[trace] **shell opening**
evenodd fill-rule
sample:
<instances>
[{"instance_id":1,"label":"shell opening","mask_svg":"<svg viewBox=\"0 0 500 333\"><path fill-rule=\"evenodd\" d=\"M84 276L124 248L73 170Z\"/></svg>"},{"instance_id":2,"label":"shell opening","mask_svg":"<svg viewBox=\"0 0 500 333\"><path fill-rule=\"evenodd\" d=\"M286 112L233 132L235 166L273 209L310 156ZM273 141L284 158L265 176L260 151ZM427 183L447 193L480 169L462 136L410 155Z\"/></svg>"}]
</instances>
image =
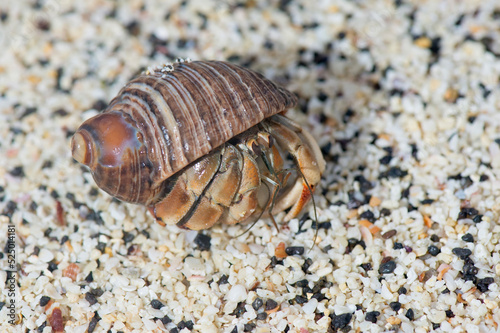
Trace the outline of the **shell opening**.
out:
<instances>
[{"instance_id":1,"label":"shell opening","mask_svg":"<svg viewBox=\"0 0 500 333\"><path fill-rule=\"evenodd\" d=\"M91 141L86 134L79 131L73 135L71 144L72 154L73 158L78 162L87 166L91 165L93 159L92 152L92 145Z\"/></svg>"}]
</instances>

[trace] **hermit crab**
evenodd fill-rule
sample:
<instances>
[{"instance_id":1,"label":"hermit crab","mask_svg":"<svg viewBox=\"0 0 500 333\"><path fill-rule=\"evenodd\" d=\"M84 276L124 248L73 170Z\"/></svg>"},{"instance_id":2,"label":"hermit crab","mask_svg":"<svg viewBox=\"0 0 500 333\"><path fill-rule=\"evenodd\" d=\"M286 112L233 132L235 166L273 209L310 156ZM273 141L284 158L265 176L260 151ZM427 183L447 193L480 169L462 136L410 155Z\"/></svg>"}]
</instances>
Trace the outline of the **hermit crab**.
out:
<instances>
[{"instance_id":1,"label":"hermit crab","mask_svg":"<svg viewBox=\"0 0 500 333\"><path fill-rule=\"evenodd\" d=\"M254 217L269 216L288 209L284 222L296 217L310 198L321 177L325 164L319 148L312 136L282 114L296 105L297 99L293 94L255 72L227 62L179 60L175 63L152 69L130 81L110 103L104 112L84 122L72 137L72 157L89 168L97 185L112 196L127 202L145 205L160 225L171 224L194 230L206 229L218 222L233 224L250 220Z\"/></svg>"}]
</instances>

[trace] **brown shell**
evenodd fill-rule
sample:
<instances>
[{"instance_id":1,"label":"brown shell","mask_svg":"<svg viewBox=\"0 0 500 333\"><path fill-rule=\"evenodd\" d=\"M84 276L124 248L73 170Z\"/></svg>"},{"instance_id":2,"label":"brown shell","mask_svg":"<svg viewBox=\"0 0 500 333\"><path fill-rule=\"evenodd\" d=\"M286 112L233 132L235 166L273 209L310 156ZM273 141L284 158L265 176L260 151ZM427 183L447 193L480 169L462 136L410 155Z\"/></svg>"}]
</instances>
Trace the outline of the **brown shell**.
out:
<instances>
[{"instance_id":1,"label":"brown shell","mask_svg":"<svg viewBox=\"0 0 500 333\"><path fill-rule=\"evenodd\" d=\"M106 112L120 111L128 114L136 124L137 128L142 134L148 157L154 170L151 179L153 189L163 181L192 162L203 156L235 136L273 115L295 106L297 102L295 95L271 82L260 74L236 65L219 61L195 61L176 63L170 68L166 67L138 77L129 82L111 102Z\"/></svg>"}]
</instances>

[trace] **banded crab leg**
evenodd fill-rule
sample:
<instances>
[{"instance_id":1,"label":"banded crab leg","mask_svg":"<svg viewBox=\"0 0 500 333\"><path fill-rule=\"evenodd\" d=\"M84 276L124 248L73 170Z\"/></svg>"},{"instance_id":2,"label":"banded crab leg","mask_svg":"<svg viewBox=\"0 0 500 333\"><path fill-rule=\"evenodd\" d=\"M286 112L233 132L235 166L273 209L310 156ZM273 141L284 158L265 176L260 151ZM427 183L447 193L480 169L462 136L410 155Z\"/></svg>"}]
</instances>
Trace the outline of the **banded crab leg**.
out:
<instances>
[{"instance_id":1,"label":"banded crab leg","mask_svg":"<svg viewBox=\"0 0 500 333\"><path fill-rule=\"evenodd\" d=\"M254 158L250 155L248 151L239 149L242 157L243 166L241 170L241 181L237 192L232 203L221 218L221 222L228 224L235 224L241 222L243 222L253 214L258 207L258 191L261 185L261 179L258 166Z\"/></svg>"},{"instance_id":2,"label":"banded crab leg","mask_svg":"<svg viewBox=\"0 0 500 333\"><path fill-rule=\"evenodd\" d=\"M151 207L150 211L161 225L170 224L176 224L180 227L195 230L207 229L217 223L227 208L231 205L240 185L242 164L240 153L233 145L225 145L186 169L178 177L175 183L163 200Z\"/></svg>"},{"instance_id":3,"label":"banded crab leg","mask_svg":"<svg viewBox=\"0 0 500 333\"><path fill-rule=\"evenodd\" d=\"M150 213L154 216L158 223L163 226L167 224L176 224L185 216L186 216L203 192L217 172L221 163L222 151L218 149L207 156L201 159L176 177L169 180L166 186L164 198L149 208Z\"/></svg>"},{"instance_id":4,"label":"banded crab leg","mask_svg":"<svg viewBox=\"0 0 500 333\"><path fill-rule=\"evenodd\" d=\"M296 183L286 192L279 197L272 212L279 212L291 207L284 219L285 222L289 221L297 216L305 205L311 198L316 185L320 182L321 176L325 168L325 163L320 150L311 135L304 130L292 121L285 117L280 115L273 115L265 126L267 131L275 139L282 150L291 154L299 170L302 177L297 177Z\"/></svg>"}]
</instances>

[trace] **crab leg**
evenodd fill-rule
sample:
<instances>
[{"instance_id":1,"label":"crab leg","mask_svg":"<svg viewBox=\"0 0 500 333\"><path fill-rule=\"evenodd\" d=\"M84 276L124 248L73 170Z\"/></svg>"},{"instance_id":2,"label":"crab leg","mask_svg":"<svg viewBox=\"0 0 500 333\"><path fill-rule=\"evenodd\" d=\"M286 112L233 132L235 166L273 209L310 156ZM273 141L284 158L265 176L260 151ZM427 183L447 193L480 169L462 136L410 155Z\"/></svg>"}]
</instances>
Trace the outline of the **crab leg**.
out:
<instances>
[{"instance_id":1,"label":"crab leg","mask_svg":"<svg viewBox=\"0 0 500 333\"><path fill-rule=\"evenodd\" d=\"M261 184L261 179L259 173L259 169L257 164L253 157L245 150L240 150L243 158L243 166L241 174L241 181L238 192L234 198L233 202L221 218L221 222L228 224L234 224L242 222L252 215L256 211L258 204L258 197L257 199L258 190Z\"/></svg>"},{"instance_id":2,"label":"crab leg","mask_svg":"<svg viewBox=\"0 0 500 333\"><path fill-rule=\"evenodd\" d=\"M195 203L197 199L203 192L219 169L222 154L221 149L218 149L201 159L183 172L174 180L169 180L164 198L153 206L149 207L150 212L156 219L159 224L163 226L167 224L175 224L181 220L190 210Z\"/></svg>"},{"instance_id":3,"label":"crab leg","mask_svg":"<svg viewBox=\"0 0 500 333\"><path fill-rule=\"evenodd\" d=\"M280 115L276 115L270 118L270 126L267 126L267 130L273 137L284 151L289 152L292 156L303 177L298 177L296 182L291 189L278 198L277 203L273 211L278 212L291 207L290 211L285 215L284 221L289 221L298 215L304 206L309 201L312 192L321 179L321 175L325 167L325 162L322 156L319 148L312 137L292 121Z\"/></svg>"}]
</instances>

